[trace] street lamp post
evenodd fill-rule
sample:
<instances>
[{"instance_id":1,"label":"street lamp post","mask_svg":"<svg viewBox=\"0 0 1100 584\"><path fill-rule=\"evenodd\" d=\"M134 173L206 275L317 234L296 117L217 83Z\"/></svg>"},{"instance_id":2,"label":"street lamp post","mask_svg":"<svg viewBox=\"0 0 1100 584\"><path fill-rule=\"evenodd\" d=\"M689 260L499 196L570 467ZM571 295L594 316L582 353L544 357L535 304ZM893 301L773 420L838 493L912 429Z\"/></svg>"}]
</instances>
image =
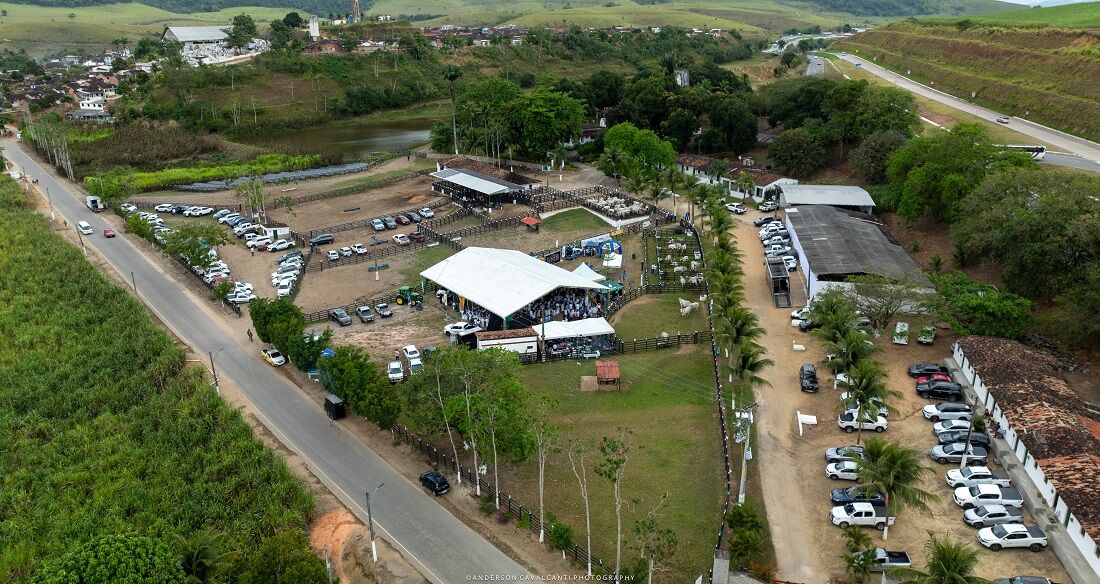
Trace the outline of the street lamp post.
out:
<instances>
[{"instance_id":1,"label":"street lamp post","mask_svg":"<svg viewBox=\"0 0 1100 584\"><path fill-rule=\"evenodd\" d=\"M369 529L372 558L373 562L377 562L377 550L375 540L375 535L373 525L373 520L371 511L370 498L372 491L376 491L384 486L384 482L380 484L372 490L366 492L366 508L368 516L368 525Z\"/></svg>"},{"instance_id":2,"label":"street lamp post","mask_svg":"<svg viewBox=\"0 0 1100 584\"><path fill-rule=\"evenodd\" d=\"M52 199L49 192L49 188L45 186L45 190L48 203L50 207L51 217L51 221L55 222L56 220L55 212L54 208L52 204Z\"/></svg>"},{"instance_id":3,"label":"street lamp post","mask_svg":"<svg viewBox=\"0 0 1100 584\"><path fill-rule=\"evenodd\" d=\"M747 475L747 467L751 456L750 441L751 434L752 414L757 406L756 402L734 411L737 419L737 434L734 441L742 443L742 455L741 470L738 493L738 505L744 504Z\"/></svg>"}]
</instances>

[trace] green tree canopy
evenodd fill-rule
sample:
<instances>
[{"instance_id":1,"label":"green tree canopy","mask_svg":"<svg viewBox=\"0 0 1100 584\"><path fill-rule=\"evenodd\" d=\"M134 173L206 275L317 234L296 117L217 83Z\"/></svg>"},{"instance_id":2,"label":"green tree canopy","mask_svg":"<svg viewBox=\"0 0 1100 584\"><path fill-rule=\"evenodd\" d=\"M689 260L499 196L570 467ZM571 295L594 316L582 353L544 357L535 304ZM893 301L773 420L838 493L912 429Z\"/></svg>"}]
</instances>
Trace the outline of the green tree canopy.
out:
<instances>
[{"instance_id":1,"label":"green tree canopy","mask_svg":"<svg viewBox=\"0 0 1100 584\"><path fill-rule=\"evenodd\" d=\"M232 21L232 26L228 32L227 44L236 48L246 47L257 35L257 26L252 17L246 14L241 14L234 17Z\"/></svg>"},{"instance_id":2,"label":"green tree canopy","mask_svg":"<svg viewBox=\"0 0 1100 584\"><path fill-rule=\"evenodd\" d=\"M890 158L887 174L891 187L898 196L897 213L908 220L930 215L939 218L953 218L957 213L959 203L991 173L1010 167L1035 168L1035 162L1025 153L1003 151L993 145L985 128L981 125L960 123L947 132L913 138Z\"/></svg>"},{"instance_id":3,"label":"green tree canopy","mask_svg":"<svg viewBox=\"0 0 1100 584\"><path fill-rule=\"evenodd\" d=\"M620 123L607 130L604 135L605 152L618 151L637 164L640 170L647 173L653 173L673 164L676 159L676 153L669 141L661 140L659 136L650 130L640 130L631 123Z\"/></svg>"},{"instance_id":4,"label":"green tree canopy","mask_svg":"<svg viewBox=\"0 0 1100 584\"><path fill-rule=\"evenodd\" d=\"M561 142L579 135L581 123L584 119L585 105L580 101L561 93L544 90L537 90L520 99L515 114L515 126L526 151L536 155L548 152Z\"/></svg>"},{"instance_id":5,"label":"green tree canopy","mask_svg":"<svg viewBox=\"0 0 1100 584\"><path fill-rule=\"evenodd\" d=\"M871 183L878 184L886 182L889 159L894 153L905 145L906 139L903 134L894 129L870 134L855 148L851 151L849 163L854 172L863 179Z\"/></svg>"},{"instance_id":6,"label":"green tree canopy","mask_svg":"<svg viewBox=\"0 0 1100 584\"><path fill-rule=\"evenodd\" d=\"M296 584L329 584L328 576L323 560L309 551L309 545L304 533L299 530L287 530L267 538L261 544L246 560L242 571L237 580L240 584L268 584L276 582L292 582Z\"/></svg>"},{"instance_id":7,"label":"green tree canopy","mask_svg":"<svg viewBox=\"0 0 1100 584\"><path fill-rule=\"evenodd\" d=\"M721 132L725 138L726 144L736 153L744 153L756 146L758 129L756 116L751 112L744 98L737 96L731 96L716 102L714 106L710 111L710 120L711 126Z\"/></svg>"},{"instance_id":8,"label":"green tree canopy","mask_svg":"<svg viewBox=\"0 0 1100 584\"><path fill-rule=\"evenodd\" d=\"M384 429L390 429L400 416L402 404L398 392L368 355L358 347L348 346L337 346L334 355L319 360L320 378L325 388L332 393L344 399L353 410Z\"/></svg>"},{"instance_id":9,"label":"green tree canopy","mask_svg":"<svg viewBox=\"0 0 1100 584\"><path fill-rule=\"evenodd\" d=\"M992 286L973 281L960 272L933 277L939 293L932 301L932 308L935 314L947 322L957 335L985 335L1015 339L1025 331L1030 321L1033 305L1030 301L1011 293L1001 292Z\"/></svg>"},{"instance_id":10,"label":"green tree canopy","mask_svg":"<svg viewBox=\"0 0 1100 584\"><path fill-rule=\"evenodd\" d=\"M768 150L769 159L784 173L796 178L804 178L814 173L824 165L826 153L823 145L806 130L801 128L796 128L782 133L773 141Z\"/></svg>"},{"instance_id":11,"label":"green tree canopy","mask_svg":"<svg viewBox=\"0 0 1100 584\"><path fill-rule=\"evenodd\" d=\"M212 261L209 251L229 242L227 231L214 223L206 222L190 222L167 234L164 238L164 249L169 255L179 257L187 261L189 265L198 266L208 266Z\"/></svg>"}]
</instances>

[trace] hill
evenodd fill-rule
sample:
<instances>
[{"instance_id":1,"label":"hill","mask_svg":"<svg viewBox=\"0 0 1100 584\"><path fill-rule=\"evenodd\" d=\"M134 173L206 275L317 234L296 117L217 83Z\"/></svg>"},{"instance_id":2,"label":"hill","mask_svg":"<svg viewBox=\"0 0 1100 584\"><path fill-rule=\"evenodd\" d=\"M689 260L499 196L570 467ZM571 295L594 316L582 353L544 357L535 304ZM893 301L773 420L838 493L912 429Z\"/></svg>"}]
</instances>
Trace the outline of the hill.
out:
<instances>
[{"instance_id":1,"label":"hill","mask_svg":"<svg viewBox=\"0 0 1100 584\"><path fill-rule=\"evenodd\" d=\"M1100 138L1100 98L1095 80L1100 79L1100 38L1080 30L1045 28L1008 28L975 26L971 20L962 20L952 25L936 22L910 22L896 23L849 38L835 45L836 49L857 54L912 78L958 96L973 96L974 102L1012 115L1016 115L1091 139Z\"/></svg>"},{"instance_id":2,"label":"hill","mask_svg":"<svg viewBox=\"0 0 1100 584\"><path fill-rule=\"evenodd\" d=\"M350 3L343 0L143 0L143 5L178 13L215 12L225 9L254 6L302 10L312 13L322 14L347 12L350 8ZM17 4L45 7L76 8L114 4L119 0L15 0ZM360 2L369 6L370 1Z\"/></svg>"},{"instance_id":3,"label":"hill","mask_svg":"<svg viewBox=\"0 0 1100 584\"><path fill-rule=\"evenodd\" d=\"M0 2L0 8L7 16L0 16L0 46L15 50L24 49L34 55L76 52L79 48L92 53L111 46L111 41L118 38L136 39L145 36L159 35L166 25L196 26L209 25L229 25L234 15L248 13L260 23L283 17L288 9L251 6L244 6L212 12L180 14L136 3L117 3L75 8L37 6Z\"/></svg>"},{"instance_id":4,"label":"hill","mask_svg":"<svg viewBox=\"0 0 1100 584\"><path fill-rule=\"evenodd\" d=\"M1061 28L1094 29L1100 28L1100 2L1083 3L1045 8L1030 8L1001 12L969 18L972 23L983 25L1006 27L1054 27ZM956 19L935 21L946 24L954 24L960 22Z\"/></svg>"}]
</instances>

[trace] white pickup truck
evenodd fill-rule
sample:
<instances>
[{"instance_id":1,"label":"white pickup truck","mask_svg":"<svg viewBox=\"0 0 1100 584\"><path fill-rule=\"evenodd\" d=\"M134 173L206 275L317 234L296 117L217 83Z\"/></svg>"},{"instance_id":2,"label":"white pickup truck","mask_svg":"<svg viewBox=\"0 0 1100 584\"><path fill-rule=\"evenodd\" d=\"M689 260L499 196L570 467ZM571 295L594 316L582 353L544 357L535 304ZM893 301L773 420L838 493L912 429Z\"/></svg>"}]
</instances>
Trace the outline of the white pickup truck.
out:
<instances>
[{"instance_id":1,"label":"white pickup truck","mask_svg":"<svg viewBox=\"0 0 1100 584\"><path fill-rule=\"evenodd\" d=\"M1019 508L1023 506L1023 499L1019 489L1002 487L985 483L968 487L960 487L955 489L953 498L957 505L965 509L986 505L1001 505Z\"/></svg>"},{"instance_id":2,"label":"white pickup truck","mask_svg":"<svg viewBox=\"0 0 1100 584\"><path fill-rule=\"evenodd\" d=\"M1011 487L1011 480L1006 473L991 470L987 467L979 466L975 466L962 469L952 469L946 473L946 481L948 486L953 487L968 487L980 484L989 484L1001 487Z\"/></svg>"},{"instance_id":3,"label":"white pickup truck","mask_svg":"<svg viewBox=\"0 0 1100 584\"><path fill-rule=\"evenodd\" d=\"M839 506L833 507L830 513L830 518L833 524L843 528L851 525L872 526L879 530L883 530L888 525L894 525L895 517L888 517L886 506L863 502L857 502Z\"/></svg>"},{"instance_id":4,"label":"white pickup truck","mask_svg":"<svg viewBox=\"0 0 1100 584\"><path fill-rule=\"evenodd\" d=\"M1048 544L1047 537L1044 531L1039 526L1019 524L997 525L979 530L977 536L980 543L995 552L1003 548L1027 548L1034 552L1042 551Z\"/></svg>"},{"instance_id":5,"label":"white pickup truck","mask_svg":"<svg viewBox=\"0 0 1100 584\"><path fill-rule=\"evenodd\" d=\"M897 568L906 568L911 567L911 562L910 558L906 552L898 551L889 551L881 547L857 553L863 553L871 555L871 560L869 570L875 572L883 572Z\"/></svg>"}]
</instances>

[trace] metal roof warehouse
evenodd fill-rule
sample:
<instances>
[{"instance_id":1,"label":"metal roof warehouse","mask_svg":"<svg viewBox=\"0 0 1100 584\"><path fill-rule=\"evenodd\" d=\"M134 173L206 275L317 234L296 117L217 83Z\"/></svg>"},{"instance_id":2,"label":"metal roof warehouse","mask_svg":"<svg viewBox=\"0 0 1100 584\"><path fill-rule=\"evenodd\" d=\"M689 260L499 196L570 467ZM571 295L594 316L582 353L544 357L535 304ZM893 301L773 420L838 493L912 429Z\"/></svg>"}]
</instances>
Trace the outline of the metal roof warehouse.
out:
<instances>
[{"instance_id":1,"label":"metal roof warehouse","mask_svg":"<svg viewBox=\"0 0 1100 584\"><path fill-rule=\"evenodd\" d=\"M781 184L779 188L781 192L779 200L780 207L784 208L811 205L824 205L845 208L869 214L873 212L875 204L869 193L858 186L832 185Z\"/></svg>"},{"instance_id":2,"label":"metal roof warehouse","mask_svg":"<svg viewBox=\"0 0 1100 584\"><path fill-rule=\"evenodd\" d=\"M884 233L882 226L868 217L854 216L832 207L809 205L787 209L785 223L791 237L791 243L800 258L800 268L807 286L807 298L811 299L819 292L829 287L842 286L849 276L873 274L891 278L910 277L931 289L932 285L905 251Z\"/></svg>"}]
</instances>

